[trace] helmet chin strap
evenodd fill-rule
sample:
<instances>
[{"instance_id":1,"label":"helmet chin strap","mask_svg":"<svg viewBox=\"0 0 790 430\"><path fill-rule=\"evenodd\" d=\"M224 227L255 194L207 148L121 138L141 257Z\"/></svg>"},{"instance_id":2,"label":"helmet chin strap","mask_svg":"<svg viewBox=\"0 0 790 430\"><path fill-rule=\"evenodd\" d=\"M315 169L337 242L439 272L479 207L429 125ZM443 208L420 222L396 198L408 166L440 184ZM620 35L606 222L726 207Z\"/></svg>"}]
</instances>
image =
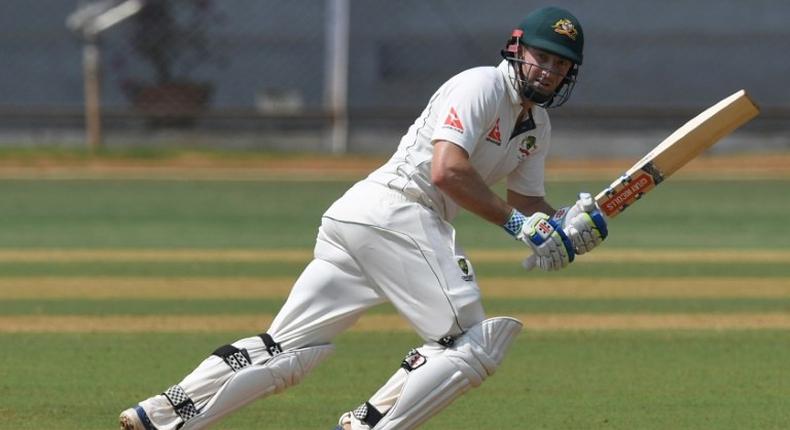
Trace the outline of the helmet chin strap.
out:
<instances>
[{"instance_id":1,"label":"helmet chin strap","mask_svg":"<svg viewBox=\"0 0 790 430\"><path fill-rule=\"evenodd\" d=\"M548 94L542 93L529 85L525 76L518 62L510 61L514 73L518 76L518 80L520 83L520 94L523 100L532 102L543 107L550 105L556 94Z\"/></svg>"},{"instance_id":2,"label":"helmet chin strap","mask_svg":"<svg viewBox=\"0 0 790 430\"><path fill-rule=\"evenodd\" d=\"M524 99L531 101L541 106L549 104L553 98L554 98L555 94L548 94L542 93L530 86L526 83L523 83L521 90L521 94Z\"/></svg>"}]
</instances>

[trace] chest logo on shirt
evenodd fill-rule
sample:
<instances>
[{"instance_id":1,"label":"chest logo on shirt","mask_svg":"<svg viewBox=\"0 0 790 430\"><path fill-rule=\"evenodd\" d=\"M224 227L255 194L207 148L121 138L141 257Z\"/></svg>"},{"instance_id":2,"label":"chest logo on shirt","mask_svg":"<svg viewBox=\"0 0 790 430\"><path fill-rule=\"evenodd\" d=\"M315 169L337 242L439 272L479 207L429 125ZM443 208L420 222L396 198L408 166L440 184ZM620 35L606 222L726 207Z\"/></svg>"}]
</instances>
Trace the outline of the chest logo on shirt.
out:
<instances>
[{"instance_id":1,"label":"chest logo on shirt","mask_svg":"<svg viewBox=\"0 0 790 430\"><path fill-rule=\"evenodd\" d=\"M500 121L498 117L493 127L490 131L486 137L486 140L497 145L501 145L501 135L499 125Z\"/></svg>"},{"instance_id":2,"label":"chest logo on shirt","mask_svg":"<svg viewBox=\"0 0 790 430\"><path fill-rule=\"evenodd\" d=\"M525 159L529 155L536 150L536 140L535 136L526 136L519 142L518 151L519 151L518 158L521 160Z\"/></svg>"},{"instance_id":3,"label":"chest logo on shirt","mask_svg":"<svg viewBox=\"0 0 790 430\"><path fill-rule=\"evenodd\" d=\"M468 260L464 257L458 257L458 265L462 272L461 278L465 281L469 282L474 280L474 273L472 269Z\"/></svg>"},{"instance_id":4,"label":"chest logo on shirt","mask_svg":"<svg viewBox=\"0 0 790 430\"><path fill-rule=\"evenodd\" d=\"M460 133L464 133L464 127L454 107L451 107L449 112L444 122L443 128L449 128L456 131Z\"/></svg>"}]
</instances>

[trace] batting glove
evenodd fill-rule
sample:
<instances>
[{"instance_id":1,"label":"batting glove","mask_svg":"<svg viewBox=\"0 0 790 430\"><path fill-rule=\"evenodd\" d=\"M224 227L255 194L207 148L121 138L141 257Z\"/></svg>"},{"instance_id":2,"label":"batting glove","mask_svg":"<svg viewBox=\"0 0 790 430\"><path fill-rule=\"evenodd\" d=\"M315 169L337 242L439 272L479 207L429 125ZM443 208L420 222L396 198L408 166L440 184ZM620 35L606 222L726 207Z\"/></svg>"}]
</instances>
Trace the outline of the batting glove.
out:
<instances>
[{"instance_id":1,"label":"batting glove","mask_svg":"<svg viewBox=\"0 0 790 430\"><path fill-rule=\"evenodd\" d=\"M573 243L554 220L544 213L537 212L528 218L514 209L510 217L503 227L509 233L518 240L523 242L532 248L535 258L534 263L543 270L550 271L562 269L574 260L575 253Z\"/></svg>"},{"instance_id":2,"label":"batting glove","mask_svg":"<svg viewBox=\"0 0 790 430\"><path fill-rule=\"evenodd\" d=\"M603 215L598 208L590 193L580 193L577 202L572 206L565 207L558 210L551 219L563 228L562 229L572 241L576 254L580 255L590 251L597 246L601 244L608 235L608 230L606 221Z\"/></svg>"}]
</instances>

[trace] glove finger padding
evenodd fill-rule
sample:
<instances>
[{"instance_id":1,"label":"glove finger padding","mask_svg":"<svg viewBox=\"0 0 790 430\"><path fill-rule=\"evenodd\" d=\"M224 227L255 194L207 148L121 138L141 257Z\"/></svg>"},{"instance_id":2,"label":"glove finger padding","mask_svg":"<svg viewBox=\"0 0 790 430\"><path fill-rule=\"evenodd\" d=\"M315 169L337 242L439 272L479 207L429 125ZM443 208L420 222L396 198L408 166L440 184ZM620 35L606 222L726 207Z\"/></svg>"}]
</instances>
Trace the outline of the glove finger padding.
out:
<instances>
[{"instance_id":1,"label":"glove finger padding","mask_svg":"<svg viewBox=\"0 0 790 430\"><path fill-rule=\"evenodd\" d=\"M569 263L574 261L575 255L575 251L572 240L568 237L562 229L561 226L552 220L548 221L555 230L550 239L555 242L555 246L551 247L550 252L551 261L550 268L546 268L540 267L544 270L558 270L567 266Z\"/></svg>"},{"instance_id":2,"label":"glove finger padding","mask_svg":"<svg viewBox=\"0 0 790 430\"><path fill-rule=\"evenodd\" d=\"M570 261L567 251L563 243L562 245L555 246L547 249L548 252L543 255L538 255L537 266L545 271L553 271L562 269L568 265ZM555 240L553 237L551 240Z\"/></svg>"},{"instance_id":3,"label":"glove finger padding","mask_svg":"<svg viewBox=\"0 0 790 430\"><path fill-rule=\"evenodd\" d=\"M556 212L553 218L557 222L572 240L576 253L580 255L590 251L601 243L608 236L608 231L605 218L598 209L592 197L589 193L579 193L579 199L573 206L562 208Z\"/></svg>"},{"instance_id":4,"label":"glove finger padding","mask_svg":"<svg viewBox=\"0 0 790 430\"><path fill-rule=\"evenodd\" d=\"M540 213L535 213L524 224L521 240L529 245L537 256L537 266L546 271L552 271L561 269L565 267L574 260L575 254L572 242L555 221L549 220L547 215Z\"/></svg>"},{"instance_id":5,"label":"glove finger padding","mask_svg":"<svg viewBox=\"0 0 790 430\"><path fill-rule=\"evenodd\" d=\"M603 235L590 214L586 213L582 213L571 219L565 228L566 233L571 239L575 247L576 253L580 255L590 251L601 243L604 239Z\"/></svg>"}]
</instances>

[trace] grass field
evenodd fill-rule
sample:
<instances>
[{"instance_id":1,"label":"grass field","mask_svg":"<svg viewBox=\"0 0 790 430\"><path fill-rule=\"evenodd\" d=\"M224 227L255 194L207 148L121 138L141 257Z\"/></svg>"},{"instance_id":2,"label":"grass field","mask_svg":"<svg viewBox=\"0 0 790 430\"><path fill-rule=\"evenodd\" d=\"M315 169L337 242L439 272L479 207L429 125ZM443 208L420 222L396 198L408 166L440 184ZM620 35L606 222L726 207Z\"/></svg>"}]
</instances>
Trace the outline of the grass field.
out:
<instances>
[{"instance_id":1,"label":"grass field","mask_svg":"<svg viewBox=\"0 0 790 430\"><path fill-rule=\"evenodd\" d=\"M62 170L35 164L3 170L0 189L0 429L113 429L118 411L173 384L216 347L263 330L283 302L291 283L308 261L321 212L344 191L358 171L338 169L326 178L300 170L267 172L173 169L129 170L80 166ZM525 329L497 374L424 427L435 429L790 429L790 198L790 175L738 175L737 169L720 176L691 175L674 178L610 224L611 236L604 246L559 274L525 273L518 267L525 250L496 228L465 214L456 223L460 239L473 258L488 315L511 314L525 322ZM330 429L339 414L363 401L397 366L408 349L421 343L388 305L373 309L357 326L337 339L337 353L299 386L247 408L220 424L223 429ZM549 183L550 200L559 206L582 189L597 190L611 179L608 171Z\"/></svg>"}]
</instances>

